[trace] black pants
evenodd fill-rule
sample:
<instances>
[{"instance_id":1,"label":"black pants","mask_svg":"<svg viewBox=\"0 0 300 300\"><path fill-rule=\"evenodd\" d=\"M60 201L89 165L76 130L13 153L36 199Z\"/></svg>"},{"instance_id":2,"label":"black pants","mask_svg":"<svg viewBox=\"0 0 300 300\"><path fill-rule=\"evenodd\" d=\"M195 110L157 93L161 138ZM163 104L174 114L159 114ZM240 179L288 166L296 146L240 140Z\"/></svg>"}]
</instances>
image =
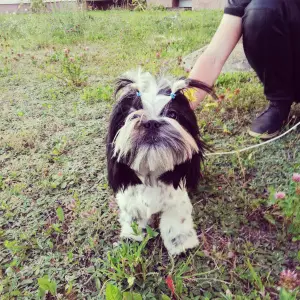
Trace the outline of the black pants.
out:
<instances>
[{"instance_id":1,"label":"black pants","mask_svg":"<svg viewBox=\"0 0 300 300\"><path fill-rule=\"evenodd\" d=\"M254 0L247 6L243 20L243 39L245 54L250 64L257 74L264 86L265 95L269 101L284 101L288 104L295 101L300 103L300 0Z\"/></svg>"}]
</instances>

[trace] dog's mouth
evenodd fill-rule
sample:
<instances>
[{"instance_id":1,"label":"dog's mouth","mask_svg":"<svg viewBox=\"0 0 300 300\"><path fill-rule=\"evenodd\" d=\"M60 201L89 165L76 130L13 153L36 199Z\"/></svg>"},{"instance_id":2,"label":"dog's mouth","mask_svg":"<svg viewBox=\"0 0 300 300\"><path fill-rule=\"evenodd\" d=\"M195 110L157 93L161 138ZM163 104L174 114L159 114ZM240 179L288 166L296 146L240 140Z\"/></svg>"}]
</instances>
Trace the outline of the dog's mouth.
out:
<instances>
[{"instance_id":1,"label":"dog's mouth","mask_svg":"<svg viewBox=\"0 0 300 300\"><path fill-rule=\"evenodd\" d=\"M150 146L155 146L161 143L162 142L162 138L160 137L159 133L146 133L143 138L141 144L152 147Z\"/></svg>"}]
</instances>

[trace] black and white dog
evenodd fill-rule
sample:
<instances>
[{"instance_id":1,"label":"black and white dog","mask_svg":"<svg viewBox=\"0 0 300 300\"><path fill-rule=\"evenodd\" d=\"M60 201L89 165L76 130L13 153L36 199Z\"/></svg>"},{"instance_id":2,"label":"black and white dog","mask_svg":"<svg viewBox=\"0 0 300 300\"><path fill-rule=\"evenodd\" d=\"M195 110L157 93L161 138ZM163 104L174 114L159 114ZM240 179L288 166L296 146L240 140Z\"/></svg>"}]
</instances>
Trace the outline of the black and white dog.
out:
<instances>
[{"instance_id":1,"label":"black and white dog","mask_svg":"<svg viewBox=\"0 0 300 300\"><path fill-rule=\"evenodd\" d=\"M136 222L141 229L145 228L151 216L157 213L161 212L160 231L164 244L170 254L175 255L195 246L199 243L192 219L192 206L187 192L196 187L200 178L200 164L203 159L204 145L200 138L196 117L184 92L189 83L185 80L171 80L164 78L157 79L148 73L140 71L129 72L117 81L116 95L117 101L112 113L108 130L107 145L108 180L111 187L115 193L120 210L121 238L128 238L140 241L144 237L135 235L131 223Z\"/></svg>"}]
</instances>

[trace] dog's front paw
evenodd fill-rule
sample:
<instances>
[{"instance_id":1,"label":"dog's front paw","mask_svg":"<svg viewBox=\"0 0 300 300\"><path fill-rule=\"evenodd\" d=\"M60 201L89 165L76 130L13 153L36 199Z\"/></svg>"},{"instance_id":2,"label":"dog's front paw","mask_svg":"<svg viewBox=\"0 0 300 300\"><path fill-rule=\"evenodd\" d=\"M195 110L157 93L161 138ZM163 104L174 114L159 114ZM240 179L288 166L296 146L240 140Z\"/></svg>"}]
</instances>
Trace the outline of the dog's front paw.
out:
<instances>
[{"instance_id":1,"label":"dog's front paw","mask_svg":"<svg viewBox=\"0 0 300 300\"><path fill-rule=\"evenodd\" d=\"M185 233L181 233L172 237L173 236L171 236L164 240L165 247L166 247L170 255L177 255L187 250L195 247L199 245L199 241L195 230L191 228L191 230Z\"/></svg>"},{"instance_id":2,"label":"dog's front paw","mask_svg":"<svg viewBox=\"0 0 300 300\"><path fill-rule=\"evenodd\" d=\"M144 234L143 233L139 234L137 234L133 231L132 227L128 226L123 226L121 230L120 237L122 239L128 239L141 242L144 238Z\"/></svg>"}]
</instances>

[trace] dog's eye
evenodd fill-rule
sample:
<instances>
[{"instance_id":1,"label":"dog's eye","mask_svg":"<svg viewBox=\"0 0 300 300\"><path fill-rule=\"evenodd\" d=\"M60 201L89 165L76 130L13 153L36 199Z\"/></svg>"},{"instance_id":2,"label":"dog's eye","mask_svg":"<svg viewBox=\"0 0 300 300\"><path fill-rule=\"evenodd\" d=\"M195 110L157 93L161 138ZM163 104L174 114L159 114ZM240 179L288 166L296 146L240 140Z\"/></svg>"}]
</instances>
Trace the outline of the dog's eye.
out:
<instances>
[{"instance_id":1,"label":"dog's eye","mask_svg":"<svg viewBox=\"0 0 300 300\"><path fill-rule=\"evenodd\" d=\"M177 119L177 115L174 111L170 111L167 113L167 117L174 119Z\"/></svg>"},{"instance_id":2,"label":"dog's eye","mask_svg":"<svg viewBox=\"0 0 300 300\"><path fill-rule=\"evenodd\" d=\"M138 118L140 116L138 114L134 114L131 118L131 120Z\"/></svg>"}]
</instances>

